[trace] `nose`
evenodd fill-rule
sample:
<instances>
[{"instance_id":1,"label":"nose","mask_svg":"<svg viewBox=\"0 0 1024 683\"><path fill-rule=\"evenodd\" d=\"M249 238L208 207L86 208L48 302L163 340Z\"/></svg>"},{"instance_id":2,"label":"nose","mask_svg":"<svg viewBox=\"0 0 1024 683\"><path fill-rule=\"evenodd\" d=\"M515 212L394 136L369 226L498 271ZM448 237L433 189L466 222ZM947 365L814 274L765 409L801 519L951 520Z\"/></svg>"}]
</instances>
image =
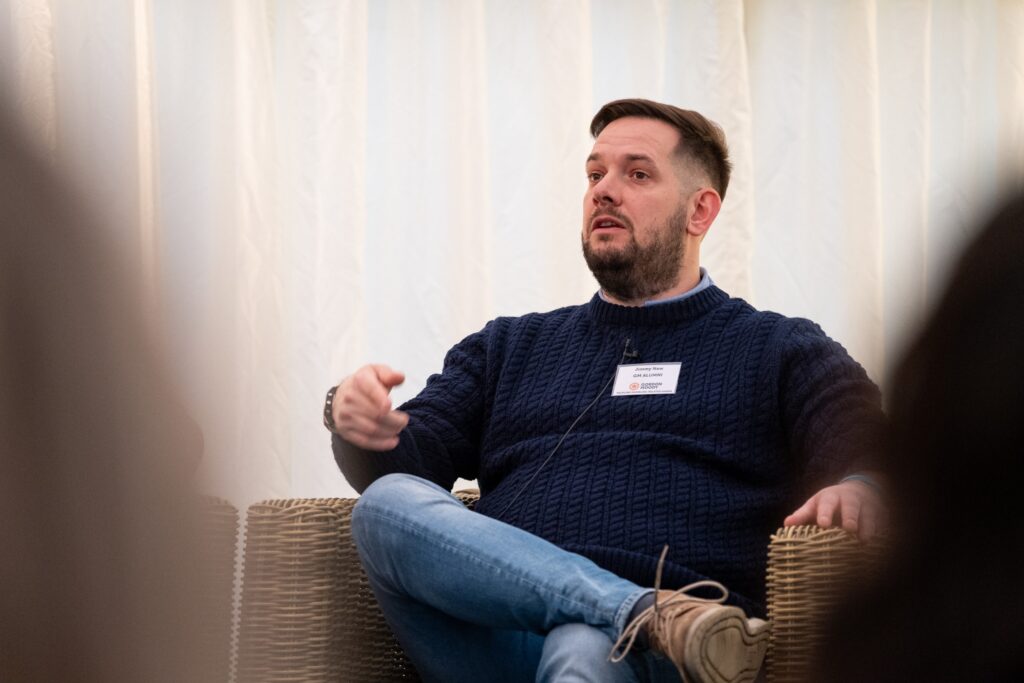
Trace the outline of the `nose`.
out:
<instances>
[{"instance_id":1,"label":"nose","mask_svg":"<svg viewBox=\"0 0 1024 683\"><path fill-rule=\"evenodd\" d=\"M616 206L620 204L621 200L621 192L611 173L602 177L591 189L592 200L595 206L600 206L611 205Z\"/></svg>"}]
</instances>

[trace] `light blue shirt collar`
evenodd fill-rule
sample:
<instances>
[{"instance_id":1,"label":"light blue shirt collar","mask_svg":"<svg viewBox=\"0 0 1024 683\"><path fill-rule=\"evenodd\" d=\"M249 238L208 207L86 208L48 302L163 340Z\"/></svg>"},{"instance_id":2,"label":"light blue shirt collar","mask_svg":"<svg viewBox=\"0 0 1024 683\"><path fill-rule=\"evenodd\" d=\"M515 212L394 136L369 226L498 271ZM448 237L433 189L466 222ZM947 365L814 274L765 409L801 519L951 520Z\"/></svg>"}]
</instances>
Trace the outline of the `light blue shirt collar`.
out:
<instances>
[{"instance_id":1,"label":"light blue shirt collar","mask_svg":"<svg viewBox=\"0 0 1024 683\"><path fill-rule=\"evenodd\" d=\"M707 272L705 268L701 267L699 272L701 276L699 283L694 288L673 297L659 300L652 300L644 302L643 306L651 306L680 301L697 294L706 289L714 284ZM611 303L600 289L598 293L602 300Z\"/></svg>"}]
</instances>

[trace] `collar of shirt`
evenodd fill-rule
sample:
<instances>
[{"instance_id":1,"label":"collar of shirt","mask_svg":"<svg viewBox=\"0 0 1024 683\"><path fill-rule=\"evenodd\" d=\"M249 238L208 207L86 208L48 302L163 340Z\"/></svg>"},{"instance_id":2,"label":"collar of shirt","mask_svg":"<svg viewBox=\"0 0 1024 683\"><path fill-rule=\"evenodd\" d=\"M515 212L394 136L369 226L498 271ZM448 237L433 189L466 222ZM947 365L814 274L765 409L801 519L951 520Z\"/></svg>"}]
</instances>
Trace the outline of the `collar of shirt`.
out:
<instances>
[{"instance_id":1,"label":"collar of shirt","mask_svg":"<svg viewBox=\"0 0 1024 683\"><path fill-rule=\"evenodd\" d=\"M700 267L700 273L701 277L699 282L694 288L675 296L669 298L658 300L652 300L644 302L643 306L651 306L680 301L690 297L706 289L714 284L707 272L706 268ZM611 303L604 294L602 290L598 290L598 294L603 301Z\"/></svg>"}]
</instances>

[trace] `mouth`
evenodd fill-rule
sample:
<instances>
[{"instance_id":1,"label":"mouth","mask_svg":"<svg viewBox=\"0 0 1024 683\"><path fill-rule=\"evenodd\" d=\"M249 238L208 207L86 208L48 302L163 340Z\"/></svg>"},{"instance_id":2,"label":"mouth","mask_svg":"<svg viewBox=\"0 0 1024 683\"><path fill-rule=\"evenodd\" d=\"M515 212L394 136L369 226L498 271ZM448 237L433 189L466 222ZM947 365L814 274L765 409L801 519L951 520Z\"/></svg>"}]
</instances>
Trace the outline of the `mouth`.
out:
<instances>
[{"instance_id":1,"label":"mouth","mask_svg":"<svg viewBox=\"0 0 1024 683\"><path fill-rule=\"evenodd\" d=\"M591 235L599 234L607 234L616 231L622 231L627 229L623 223L616 219L606 215L593 218L590 225L591 231Z\"/></svg>"}]
</instances>

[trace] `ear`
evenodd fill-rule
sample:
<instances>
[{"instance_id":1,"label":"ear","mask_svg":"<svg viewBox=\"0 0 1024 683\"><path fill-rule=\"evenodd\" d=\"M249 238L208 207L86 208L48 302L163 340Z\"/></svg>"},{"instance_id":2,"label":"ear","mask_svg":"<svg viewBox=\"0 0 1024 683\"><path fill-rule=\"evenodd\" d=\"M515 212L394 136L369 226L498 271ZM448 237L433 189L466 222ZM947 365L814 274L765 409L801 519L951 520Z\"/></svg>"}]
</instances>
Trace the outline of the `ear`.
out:
<instances>
[{"instance_id":1,"label":"ear","mask_svg":"<svg viewBox=\"0 0 1024 683\"><path fill-rule=\"evenodd\" d=\"M722 201L717 191L712 188L699 188L690 198L691 213L687 228L687 233L697 237L702 237L710 228L720 210Z\"/></svg>"}]
</instances>

